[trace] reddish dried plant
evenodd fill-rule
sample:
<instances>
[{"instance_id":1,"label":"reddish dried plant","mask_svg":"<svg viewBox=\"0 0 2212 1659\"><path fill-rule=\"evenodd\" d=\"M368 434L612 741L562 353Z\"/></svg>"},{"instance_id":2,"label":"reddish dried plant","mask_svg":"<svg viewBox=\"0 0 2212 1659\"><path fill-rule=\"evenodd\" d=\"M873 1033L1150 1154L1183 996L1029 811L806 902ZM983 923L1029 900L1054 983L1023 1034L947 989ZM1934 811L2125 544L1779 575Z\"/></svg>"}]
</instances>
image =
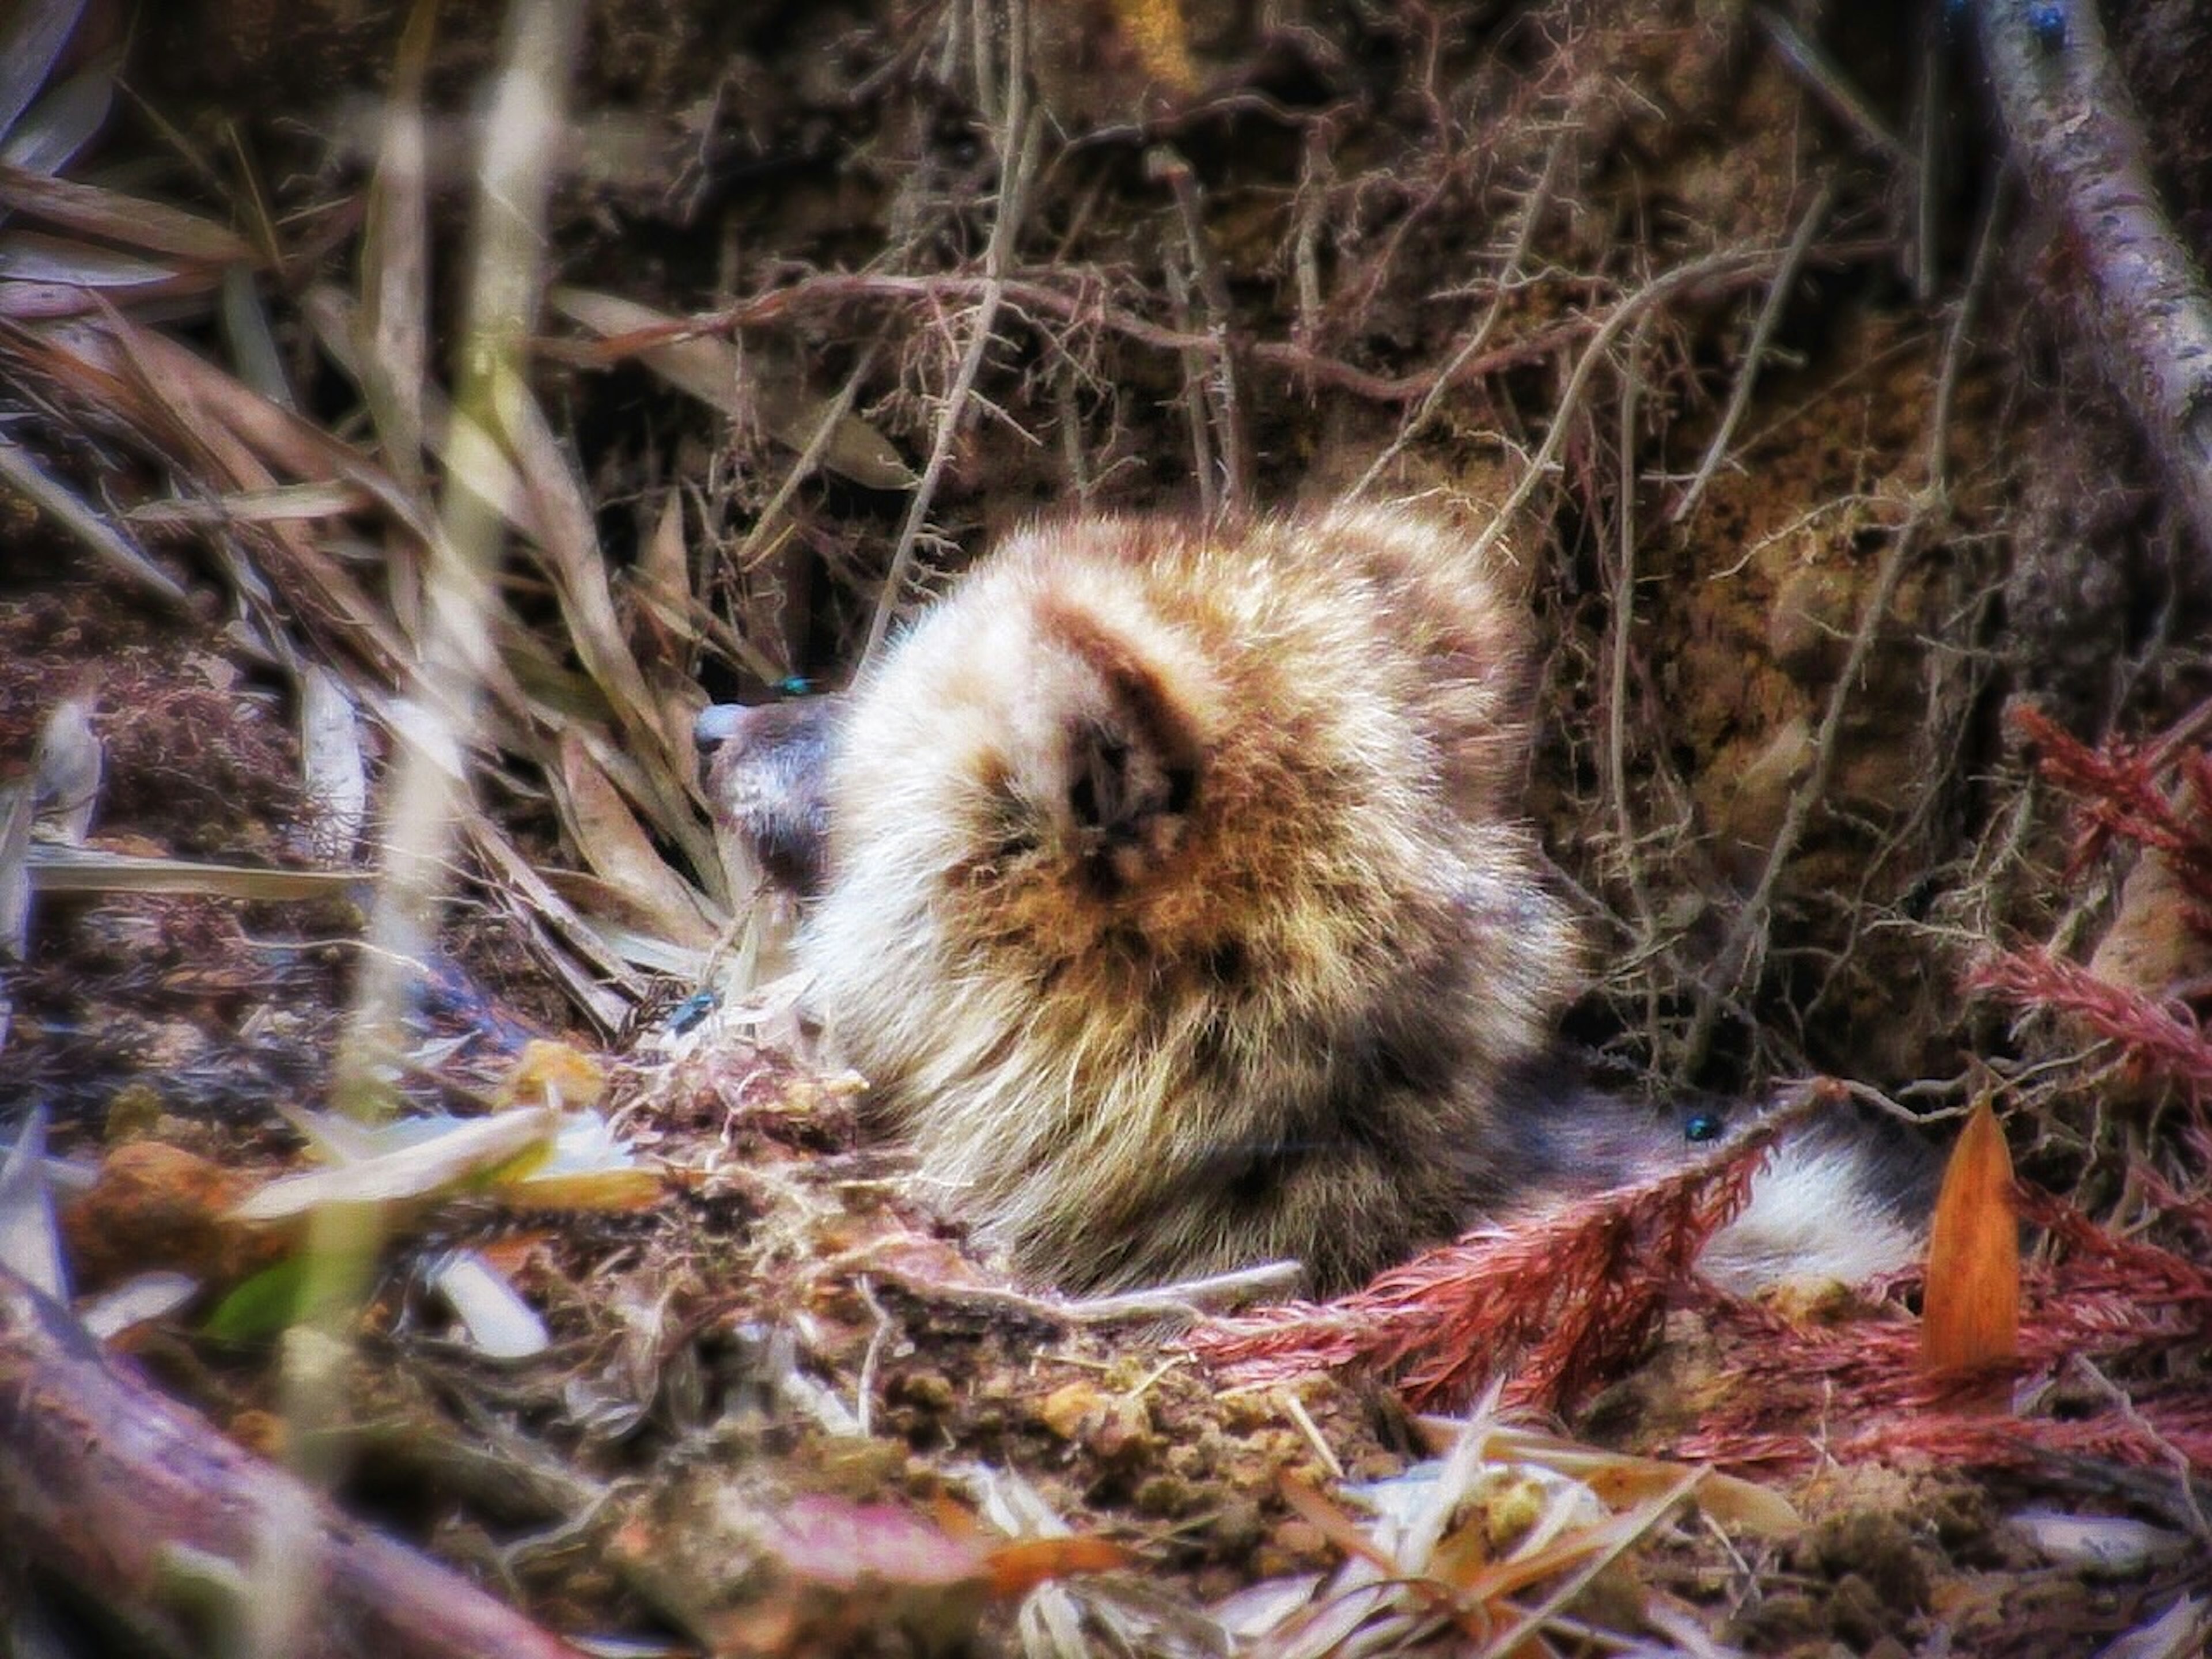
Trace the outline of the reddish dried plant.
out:
<instances>
[{"instance_id":1,"label":"reddish dried plant","mask_svg":"<svg viewBox=\"0 0 2212 1659\"><path fill-rule=\"evenodd\" d=\"M1796 1323L1764 1305L1715 1297L1706 1310L1729 1361L1707 1396L1712 1404L1696 1431L1668 1448L1672 1455L1739 1468L1800 1468L1818 1456L1926 1460L1974 1466L2023 1466L2043 1455L2087 1452L2143 1468L2170 1462L2177 1452L2199 1467L2212 1466L2212 1399L2196 1361L2212 1343L2212 1267L2143 1241L2120 1238L2064 1200L2024 1185L2013 1193L2019 1212L2056 1245L2052 1261L2027 1272L2016 1361L1980 1371L1933 1371L1920 1363L1920 1328L1901 1311L1841 1325ZM2074 1419L1990 1413L1984 1401L1991 1380L2067 1377L2083 1362L2131 1377L2125 1407Z\"/></svg>"},{"instance_id":2,"label":"reddish dried plant","mask_svg":"<svg viewBox=\"0 0 2212 1659\"><path fill-rule=\"evenodd\" d=\"M1994 992L2019 1005L2045 1009L2076 1018L2100 1036L2118 1044L2130 1067L2171 1080L2197 1098L2212 1097L2212 1044L2184 1004L2157 1000L2093 975L2086 969L2036 946L1994 957L1971 980L1972 988Z\"/></svg>"},{"instance_id":3,"label":"reddish dried plant","mask_svg":"<svg viewBox=\"0 0 2212 1659\"><path fill-rule=\"evenodd\" d=\"M1194 1351L1242 1380L1273 1381L1321 1369L1355 1365L1392 1376L1416 1407L1464 1403L1493 1373L1508 1375L1507 1403L1547 1410L1579 1397L1641 1353L1663 1310L1690 1280L1693 1262L1707 1239L1743 1206L1753 1178L1774 1137L1799 1115L1786 1111L1760 1125L1714 1158L1674 1175L1579 1202L1534 1219L1475 1231L1381 1275L1366 1288L1327 1304L1297 1304L1207 1324L1188 1339Z\"/></svg>"},{"instance_id":4,"label":"reddish dried plant","mask_svg":"<svg viewBox=\"0 0 2212 1659\"><path fill-rule=\"evenodd\" d=\"M2044 778L2075 798L2077 825L2067 873L2077 874L2118 839L2156 850L2168 860L2180 884L2197 902L2191 921L2201 931L2212 932L2212 752L2188 747L2171 754L2168 744L2138 744L2116 739L2093 751L2033 707L2022 707L2014 714L2014 723L2042 751L2038 768ZM2179 775L2180 800L2176 801L2160 781L2170 761Z\"/></svg>"},{"instance_id":5,"label":"reddish dried plant","mask_svg":"<svg viewBox=\"0 0 2212 1659\"><path fill-rule=\"evenodd\" d=\"M2121 840L2162 858L2189 902L2183 919L2197 932L2212 936L2212 752L2166 741L2142 745L2116 739L2093 751L2031 707L2017 712L2014 723L2041 749L2041 775L2075 799L2075 833L2067 869L2071 878ZM2118 1044L2127 1065L2141 1075L2172 1081L2194 1103L2212 1097L2212 1048L2191 1008L2177 1000L2161 1000L2103 979L2039 947L1996 955L1973 975L1972 988L1994 992L2021 1006L2046 1009L2075 1018L2100 1037Z\"/></svg>"}]
</instances>

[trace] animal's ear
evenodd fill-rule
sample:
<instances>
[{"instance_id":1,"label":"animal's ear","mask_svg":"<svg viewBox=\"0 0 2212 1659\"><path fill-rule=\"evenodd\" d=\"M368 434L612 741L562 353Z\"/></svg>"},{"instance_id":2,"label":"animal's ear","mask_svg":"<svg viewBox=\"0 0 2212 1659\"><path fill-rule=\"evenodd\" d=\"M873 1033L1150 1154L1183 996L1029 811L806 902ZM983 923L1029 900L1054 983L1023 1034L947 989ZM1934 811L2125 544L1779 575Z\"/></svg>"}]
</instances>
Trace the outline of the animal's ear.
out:
<instances>
[{"instance_id":1,"label":"animal's ear","mask_svg":"<svg viewBox=\"0 0 2212 1659\"><path fill-rule=\"evenodd\" d=\"M1124 879L1134 878L1138 862L1166 852L1202 789L1204 706L1210 690L1175 661L1167 649L1153 650L1086 610L1056 605L1040 613L1040 621L1051 642L1075 671L1064 684L1065 706L1053 711L1060 749L1061 808L1077 836Z\"/></svg>"},{"instance_id":2,"label":"animal's ear","mask_svg":"<svg viewBox=\"0 0 2212 1659\"><path fill-rule=\"evenodd\" d=\"M1199 769L1195 758L1179 756L1151 742L1149 727L1139 724L1127 729L1085 721L1071 735L1067 803L1070 817L1079 829L1098 831L1110 839L1131 835L1147 817L1184 815L1190 810L1197 794Z\"/></svg>"}]
</instances>

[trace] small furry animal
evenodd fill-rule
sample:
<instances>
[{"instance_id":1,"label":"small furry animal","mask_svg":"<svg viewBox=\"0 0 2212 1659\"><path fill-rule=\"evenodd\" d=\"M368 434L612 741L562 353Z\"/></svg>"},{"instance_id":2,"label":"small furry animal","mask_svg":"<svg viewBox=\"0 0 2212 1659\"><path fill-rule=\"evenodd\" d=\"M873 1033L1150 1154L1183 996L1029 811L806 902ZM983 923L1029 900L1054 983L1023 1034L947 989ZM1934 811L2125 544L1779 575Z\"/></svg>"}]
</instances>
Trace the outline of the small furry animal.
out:
<instances>
[{"instance_id":1,"label":"small furry animal","mask_svg":"<svg viewBox=\"0 0 2212 1659\"><path fill-rule=\"evenodd\" d=\"M806 905L797 950L835 1043L870 1080L875 1111L914 1146L930 1179L1030 1276L1073 1290L1129 1286L1294 1256L1317 1291L1340 1291L1477 1221L1676 1167L1699 1150L1684 1120L1590 1088L1559 1055L1555 1022L1580 980L1581 943L1519 810L1534 691L1528 620L1503 571L1474 556L1472 535L1409 507L1354 506L1209 530L1164 519L1076 518L1022 531L915 622L842 697L700 717L707 791L720 823ZM1911 1235L1858 1154L1808 1144L1797 1157L1853 1241Z\"/></svg>"}]
</instances>

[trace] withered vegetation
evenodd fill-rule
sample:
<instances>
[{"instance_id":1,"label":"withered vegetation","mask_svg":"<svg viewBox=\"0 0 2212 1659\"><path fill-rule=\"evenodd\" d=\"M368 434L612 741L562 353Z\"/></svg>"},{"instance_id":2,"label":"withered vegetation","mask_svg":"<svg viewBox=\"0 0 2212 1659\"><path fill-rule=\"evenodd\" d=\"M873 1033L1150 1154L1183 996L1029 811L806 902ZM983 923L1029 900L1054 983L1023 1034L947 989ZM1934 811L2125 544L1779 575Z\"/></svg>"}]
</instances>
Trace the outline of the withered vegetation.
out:
<instances>
[{"instance_id":1,"label":"withered vegetation","mask_svg":"<svg viewBox=\"0 0 2212 1659\"><path fill-rule=\"evenodd\" d=\"M710 1651L1610 1651L1624 1642L2025 1655L2202 1636L2212 1438L2212 1047L2205 387L2209 23L2181 0L2153 0L2110 42L2087 4L1210 4L1202 0L853 0L785 9L648 0L474 4L23 2L0 21L0 1097L15 1157L0 1183L0 1612L184 1649L225 1632L259 1651L562 1651L544 1631L656 1635ZM1998 1106L2032 1224L2014 1353L1962 1380L1922 1366L1918 1277L1845 1295L1734 1303L1681 1271L1746 1175L1745 1159L1418 1261L1346 1302L1194 1322L1281 1291L1267 1272L1085 1304L1019 1286L965 1247L928 1175L860 1133L855 1080L817 1055L777 972L783 924L716 849L692 779L692 712L835 683L1010 526L1091 507L1206 516L1360 494L1437 496L1487 513L1521 568L1547 653L1530 815L1601 949L1571 1035L1652 1091L1832 1073L1872 1105L1939 1124ZM42 1279L109 1342L105 1358L24 1285ZM1612 1451L1501 1424L1500 1399ZM365 1544L349 1514L460 1571Z\"/></svg>"}]
</instances>

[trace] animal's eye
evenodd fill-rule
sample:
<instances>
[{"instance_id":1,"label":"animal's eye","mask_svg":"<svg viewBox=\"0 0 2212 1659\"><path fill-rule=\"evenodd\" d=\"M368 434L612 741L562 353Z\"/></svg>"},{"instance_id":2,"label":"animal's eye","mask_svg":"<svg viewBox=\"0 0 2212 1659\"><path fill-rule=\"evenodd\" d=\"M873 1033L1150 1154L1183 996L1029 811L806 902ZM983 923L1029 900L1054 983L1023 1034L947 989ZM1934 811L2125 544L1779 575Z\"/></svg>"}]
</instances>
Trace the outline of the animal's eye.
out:
<instances>
[{"instance_id":1,"label":"animal's eye","mask_svg":"<svg viewBox=\"0 0 2212 1659\"><path fill-rule=\"evenodd\" d=\"M1690 1115L1684 1121L1685 1139L1694 1145L1718 1140L1725 1127L1723 1120L1718 1113L1701 1110Z\"/></svg>"}]
</instances>

